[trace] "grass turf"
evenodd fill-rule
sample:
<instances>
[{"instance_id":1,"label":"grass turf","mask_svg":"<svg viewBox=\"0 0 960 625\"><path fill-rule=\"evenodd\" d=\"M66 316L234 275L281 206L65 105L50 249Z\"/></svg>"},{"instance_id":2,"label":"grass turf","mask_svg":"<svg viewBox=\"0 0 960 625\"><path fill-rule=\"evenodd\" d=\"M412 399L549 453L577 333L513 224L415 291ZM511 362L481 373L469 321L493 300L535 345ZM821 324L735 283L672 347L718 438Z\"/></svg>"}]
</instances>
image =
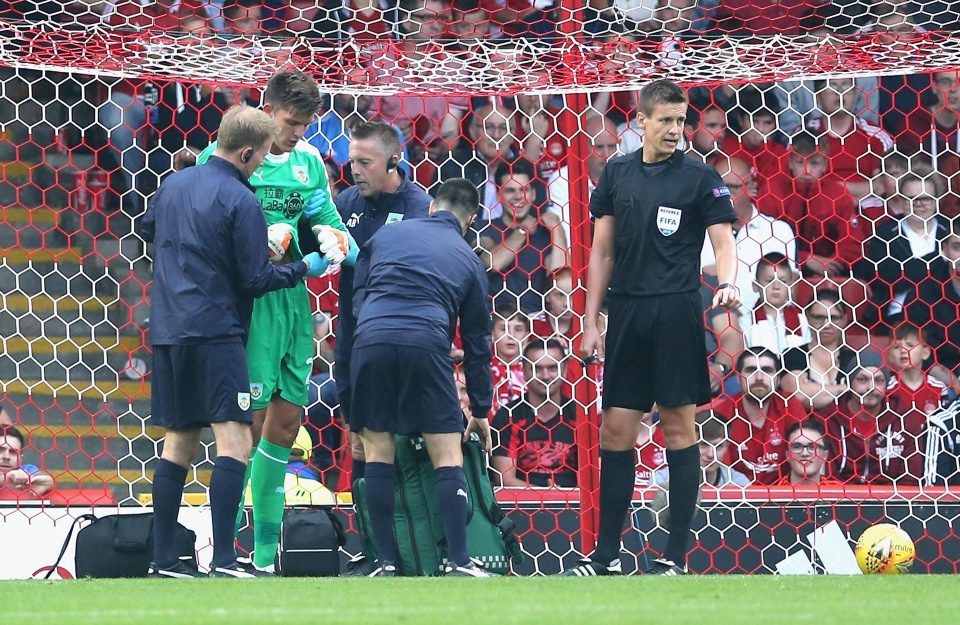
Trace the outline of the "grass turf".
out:
<instances>
[{"instance_id":1,"label":"grass turf","mask_svg":"<svg viewBox=\"0 0 960 625\"><path fill-rule=\"evenodd\" d=\"M0 582L0 601L4 621L21 625L37 623L162 625L199 623L228 625L282 623L351 624L467 625L477 623L539 625L644 623L714 624L763 623L780 625L845 623L879 625L888 623L955 624L960 613L960 579L956 576L910 576L891 577L830 577L710 576L679 578L614 578L384 579L139 580L20 581Z\"/></svg>"}]
</instances>

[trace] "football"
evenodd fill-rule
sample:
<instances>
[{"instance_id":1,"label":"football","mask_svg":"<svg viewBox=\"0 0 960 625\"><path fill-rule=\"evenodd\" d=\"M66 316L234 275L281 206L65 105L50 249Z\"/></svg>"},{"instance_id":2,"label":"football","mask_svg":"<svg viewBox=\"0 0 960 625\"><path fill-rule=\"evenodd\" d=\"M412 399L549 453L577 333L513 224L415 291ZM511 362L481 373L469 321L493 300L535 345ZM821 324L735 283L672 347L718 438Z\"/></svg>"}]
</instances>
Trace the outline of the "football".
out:
<instances>
[{"instance_id":1,"label":"football","mask_svg":"<svg viewBox=\"0 0 960 625\"><path fill-rule=\"evenodd\" d=\"M903 574L908 573L914 561L915 555L915 547L913 541L907 533L895 525L888 523L880 523L872 526L865 530L857 542L855 549L855 555L859 566L864 574Z\"/></svg>"},{"instance_id":2,"label":"football","mask_svg":"<svg viewBox=\"0 0 960 625\"><path fill-rule=\"evenodd\" d=\"M267 234L268 255L270 261L274 263L280 262L286 253L293 237L293 228L290 224L284 223L277 223L268 227Z\"/></svg>"}]
</instances>

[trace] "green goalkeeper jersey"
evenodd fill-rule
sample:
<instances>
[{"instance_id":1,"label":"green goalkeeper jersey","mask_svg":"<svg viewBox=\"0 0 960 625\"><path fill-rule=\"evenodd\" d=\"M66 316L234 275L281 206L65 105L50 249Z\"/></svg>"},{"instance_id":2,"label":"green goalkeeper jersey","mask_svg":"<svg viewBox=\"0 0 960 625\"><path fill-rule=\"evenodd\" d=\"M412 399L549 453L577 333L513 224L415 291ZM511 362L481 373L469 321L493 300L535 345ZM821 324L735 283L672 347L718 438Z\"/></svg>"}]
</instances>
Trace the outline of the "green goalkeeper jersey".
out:
<instances>
[{"instance_id":1,"label":"green goalkeeper jersey","mask_svg":"<svg viewBox=\"0 0 960 625\"><path fill-rule=\"evenodd\" d=\"M298 242L297 224L305 208L309 205L314 215L309 221L311 226L328 225L346 232L346 228L333 202L326 170L320 152L306 141L300 140L292 152L277 155L268 153L264 162L250 177L249 182L254 189L263 209L267 224L288 223L293 227L293 240L289 250L294 260L302 257ZM216 149L217 143L213 142L197 158L198 164L205 162Z\"/></svg>"}]
</instances>

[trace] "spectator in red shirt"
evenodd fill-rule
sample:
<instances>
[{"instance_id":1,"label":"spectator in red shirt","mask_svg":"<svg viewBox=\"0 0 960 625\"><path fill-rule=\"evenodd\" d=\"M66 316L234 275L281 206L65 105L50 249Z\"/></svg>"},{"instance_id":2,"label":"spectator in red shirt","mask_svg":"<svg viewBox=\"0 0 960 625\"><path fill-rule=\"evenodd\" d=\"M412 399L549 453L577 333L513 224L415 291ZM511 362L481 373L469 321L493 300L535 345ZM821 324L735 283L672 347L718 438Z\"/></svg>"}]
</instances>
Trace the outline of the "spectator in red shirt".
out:
<instances>
[{"instance_id":1,"label":"spectator in red shirt","mask_svg":"<svg viewBox=\"0 0 960 625\"><path fill-rule=\"evenodd\" d=\"M726 463L759 483L771 484L779 480L782 464L786 458L785 431L791 423L803 420L807 415L802 405L795 399L784 400L777 392L782 368L780 358L768 349L747 349L737 358L736 367L743 392L739 396L726 400L717 409L718 413L731 415L729 437L732 444L726 456Z\"/></svg>"},{"instance_id":2,"label":"spectator in red shirt","mask_svg":"<svg viewBox=\"0 0 960 625\"><path fill-rule=\"evenodd\" d=\"M913 410L901 415L890 409L886 401L886 390L888 383L888 373L883 367L883 358L879 353L869 350L860 353L845 366L850 380L850 392L843 396L836 407L835 413L827 419L827 428L833 445L837 451L832 461L833 476L846 482L861 484L901 484L917 485L923 475L924 461L922 450L925 444L926 415L922 411Z\"/></svg>"},{"instance_id":3,"label":"spectator in red shirt","mask_svg":"<svg viewBox=\"0 0 960 625\"><path fill-rule=\"evenodd\" d=\"M815 81L818 107L824 116L809 120L807 127L813 134L825 136L828 145L829 163L829 175L843 182L851 195L858 200L868 195L871 190L870 180L879 172L882 156L894 147L893 139L888 133L853 114L858 93L852 78L839 78L825 81Z\"/></svg>"},{"instance_id":4,"label":"spectator in red shirt","mask_svg":"<svg viewBox=\"0 0 960 625\"><path fill-rule=\"evenodd\" d=\"M576 416L575 403L564 396L561 374L565 352L562 345L554 340L531 342L524 350L524 370L527 381L527 389L522 399L516 400L498 410L491 425L496 434L490 465L498 475L502 486L576 487L577 483L577 449L575 443L575 428Z\"/></svg>"},{"instance_id":5,"label":"spectator in red shirt","mask_svg":"<svg viewBox=\"0 0 960 625\"><path fill-rule=\"evenodd\" d=\"M798 245L798 262L805 277L818 279L825 277L842 278L850 275L850 266L863 257L863 242L867 237L866 220L859 216L853 199L840 182L824 177L828 169L829 144L826 140L818 139L805 131L793 137L792 148L788 158L789 172L775 176L770 182L769 193L758 203L759 210L775 218L783 219L795 229Z\"/></svg>"},{"instance_id":6,"label":"spectator in red shirt","mask_svg":"<svg viewBox=\"0 0 960 625\"><path fill-rule=\"evenodd\" d=\"M761 92L754 87L747 87L739 93L739 106L733 113L741 131L740 135L729 133L722 144L722 152L730 157L742 160L756 171L759 185L759 194L762 198L768 192L769 180L787 168L787 148L777 140L778 133L777 116L780 104L772 91Z\"/></svg>"},{"instance_id":7,"label":"spectator in red shirt","mask_svg":"<svg viewBox=\"0 0 960 625\"><path fill-rule=\"evenodd\" d=\"M944 382L925 372L924 366L930 359L932 352L920 328L906 322L897 327L894 336L894 343L889 347L887 363L893 374L887 388L887 400L891 409L900 416L915 409L929 416L941 407L948 398L948 387Z\"/></svg>"}]
</instances>

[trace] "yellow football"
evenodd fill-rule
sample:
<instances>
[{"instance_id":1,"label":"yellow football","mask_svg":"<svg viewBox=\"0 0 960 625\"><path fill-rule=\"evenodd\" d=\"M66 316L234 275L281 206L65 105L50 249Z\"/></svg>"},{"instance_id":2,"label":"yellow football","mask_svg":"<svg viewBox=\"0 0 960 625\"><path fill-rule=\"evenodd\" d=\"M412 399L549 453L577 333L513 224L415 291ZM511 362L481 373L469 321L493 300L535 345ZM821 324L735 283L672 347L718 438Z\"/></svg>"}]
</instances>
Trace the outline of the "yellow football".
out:
<instances>
[{"instance_id":1,"label":"yellow football","mask_svg":"<svg viewBox=\"0 0 960 625\"><path fill-rule=\"evenodd\" d=\"M860 568L864 574L903 574L908 573L914 561L915 555L915 547L913 541L907 533L895 525L888 523L881 523L872 526L865 530L857 542L855 549L856 559Z\"/></svg>"}]
</instances>

